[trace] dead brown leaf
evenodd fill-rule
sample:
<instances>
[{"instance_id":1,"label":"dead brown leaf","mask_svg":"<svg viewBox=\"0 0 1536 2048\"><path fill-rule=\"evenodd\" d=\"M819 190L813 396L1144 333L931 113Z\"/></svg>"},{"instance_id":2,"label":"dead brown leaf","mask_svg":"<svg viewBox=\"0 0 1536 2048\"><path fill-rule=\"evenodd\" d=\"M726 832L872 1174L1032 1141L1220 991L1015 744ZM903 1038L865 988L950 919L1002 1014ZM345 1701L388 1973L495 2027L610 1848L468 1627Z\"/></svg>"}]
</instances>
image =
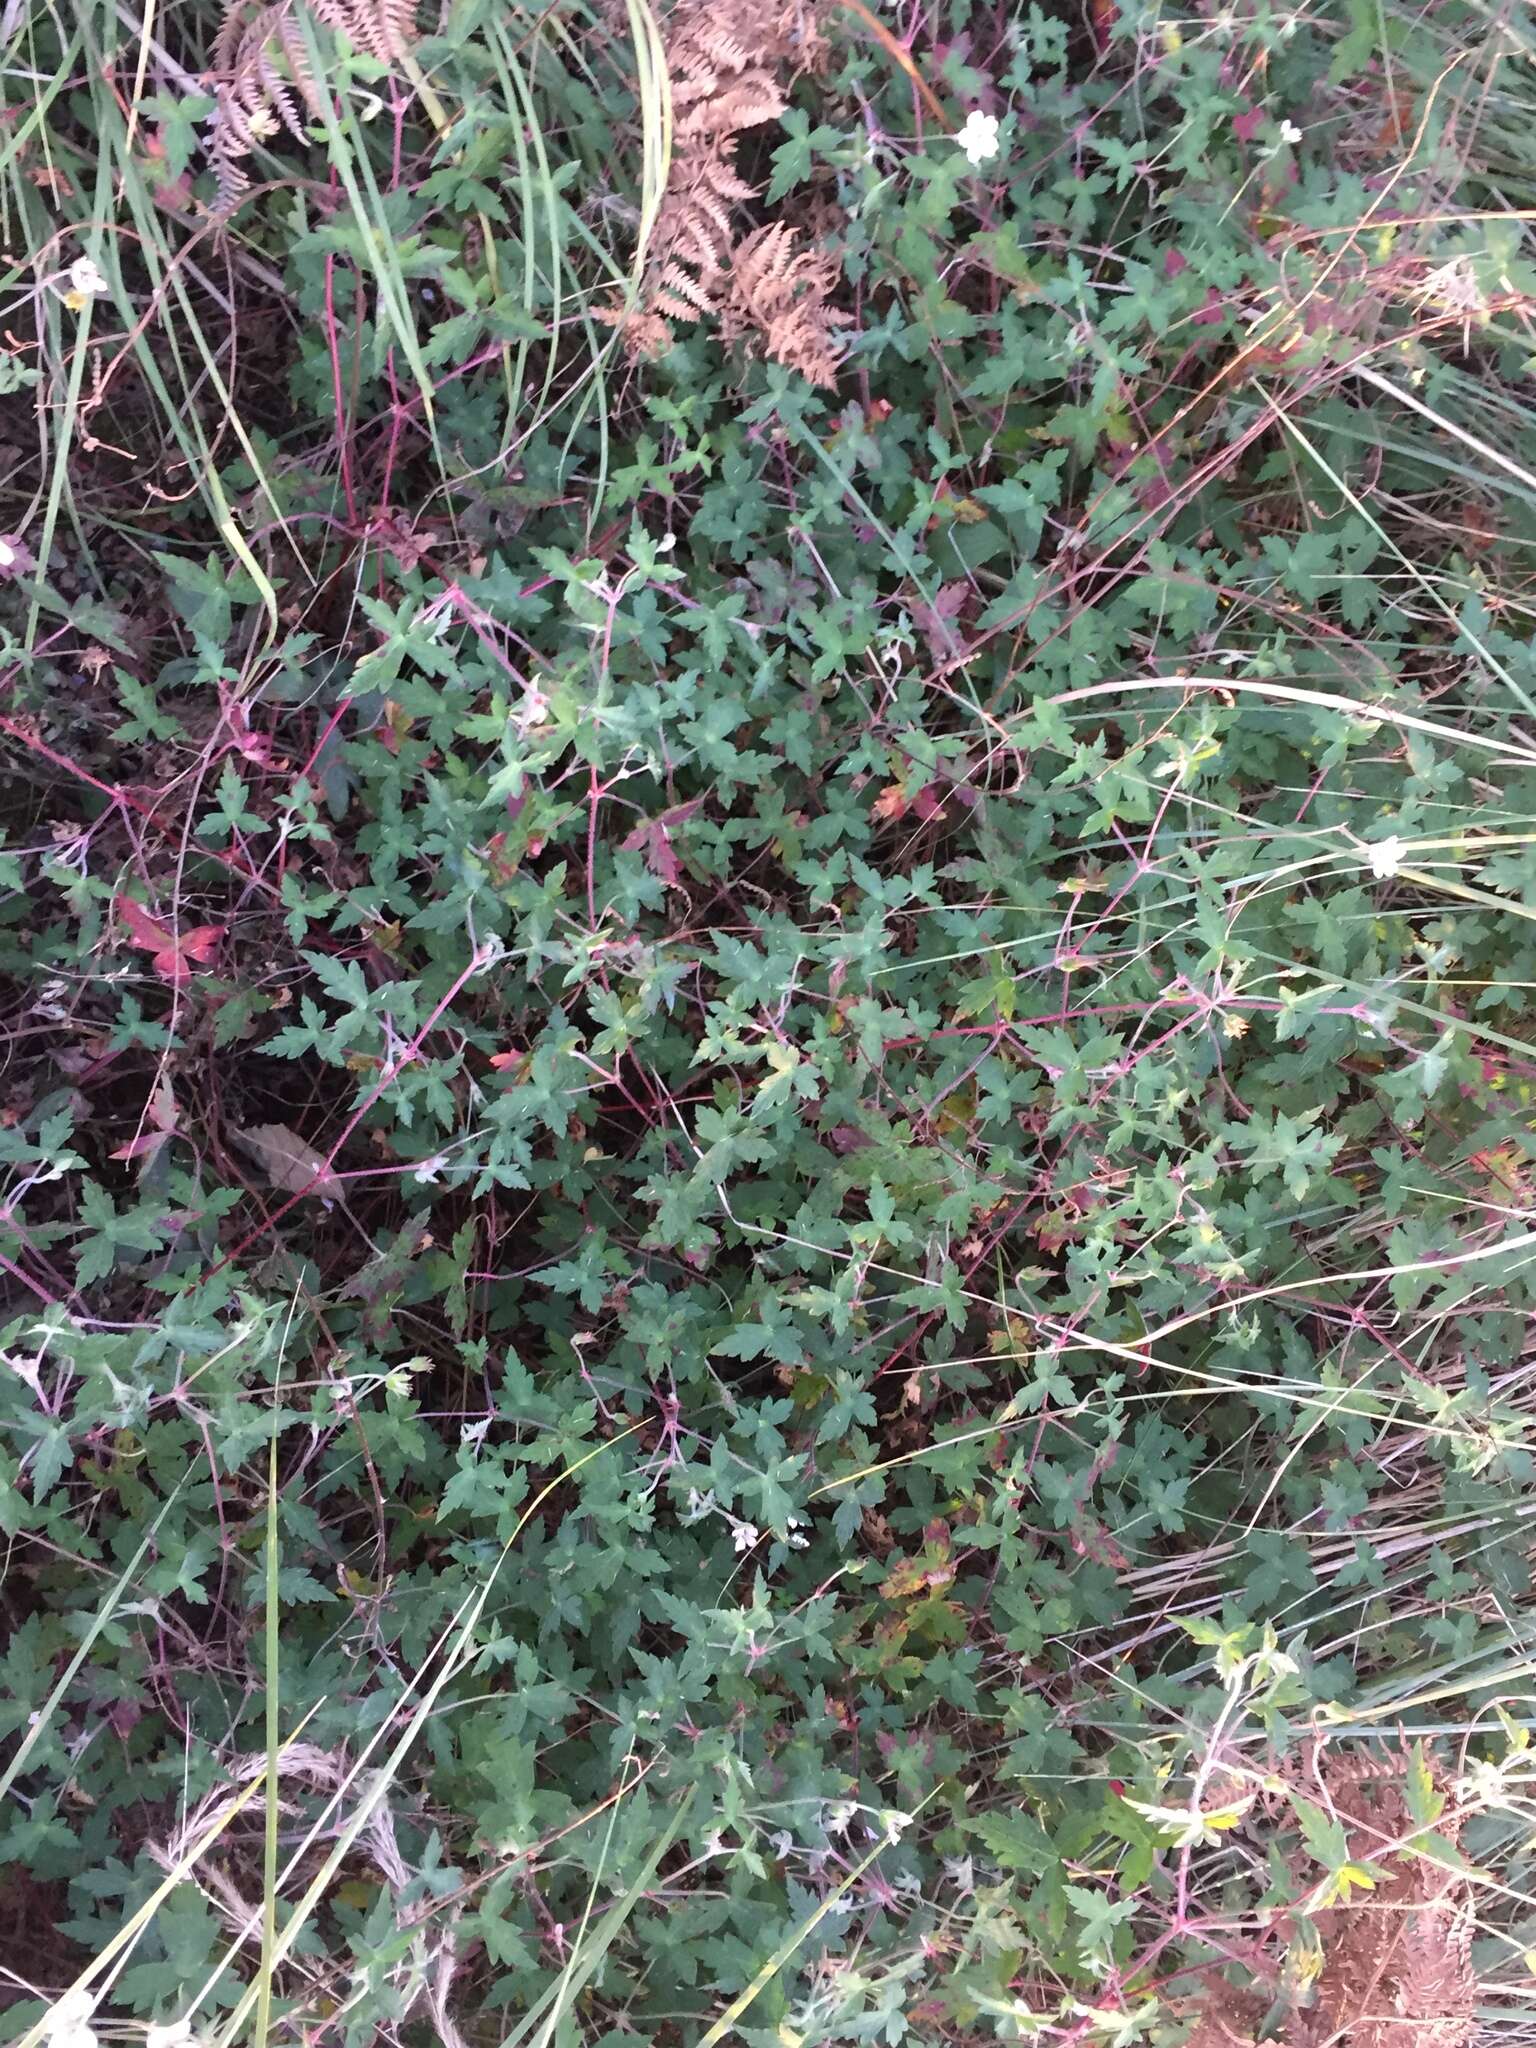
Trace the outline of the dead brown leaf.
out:
<instances>
[{"instance_id":1,"label":"dead brown leaf","mask_svg":"<svg viewBox=\"0 0 1536 2048\"><path fill-rule=\"evenodd\" d=\"M235 1137L261 1166L274 1186L285 1192L332 1197L340 1192L340 1182L329 1161L284 1124L271 1123L234 1131Z\"/></svg>"}]
</instances>

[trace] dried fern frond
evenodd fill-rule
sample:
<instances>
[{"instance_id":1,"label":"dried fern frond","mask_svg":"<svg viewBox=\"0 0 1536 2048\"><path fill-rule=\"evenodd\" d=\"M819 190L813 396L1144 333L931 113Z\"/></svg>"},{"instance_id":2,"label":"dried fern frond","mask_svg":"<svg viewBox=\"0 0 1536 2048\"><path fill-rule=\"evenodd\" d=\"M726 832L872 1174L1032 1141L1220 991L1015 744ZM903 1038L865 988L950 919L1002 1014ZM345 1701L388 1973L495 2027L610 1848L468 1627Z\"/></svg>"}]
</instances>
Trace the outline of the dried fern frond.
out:
<instances>
[{"instance_id":1,"label":"dried fern frond","mask_svg":"<svg viewBox=\"0 0 1536 2048\"><path fill-rule=\"evenodd\" d=\"M650 277L658 286L664 274L684 262L703 276L724 268L729 259L734 240L733 206L756 195L753 187L737 175L724 149L713 141L688 153L675 167L653 234L650 255Z\"/></svg>"},{"instance_id":2,"label":"dried fern frond","mask_svg":"<svg viewBox=\"0 0 1536 2048\"><path fill-rule=\"evenodd\" d=\"M307 140L299 105L318 118L324 104L305 38L293 13L293 0L229 0L215 37L209 83L215 99L206 148L216 178L215 214L223 219L233 212L250 184L244 161L259 142L284 129L298 141ZM415 0L309 0L315 17L369 56L384 64L397 64L416 38Z\"/></svg>"},{"instance_id":3,"label":"dried fern frond","mask_svg":"<svg viewBox=\"0 0 1536 2048\"><path fill-rule=\"evenodd\" d=\"M825 387L834 384L843 349L836 328L848 324L850 316L829 300L838 274L833 257L797 248L793 229L777 224L757 230L737 247L721 315L722 339L743 341L750 352L760 352Z\"/></svg>"},{"instance_id":4,"label":"dried fern frond","mask_svg":"<svg viewBox=\"0 0 1536 2048\"><path fill-rule=\"evenodd\" d=\"M396 64L417 40L415 0L309 0L318 18L361 50L385 64Z\"/></svg>"},{"instance_id":5,"label":"dried fern frond","mask_svg":"<svg viewBox=\"0 0 1536 2048\"><path fill-rule=\"evenodd\" d=\"M1316 1917L1325 1957L1317 1997L1324 2035L1344 2048L1472 2048L1477 1982L1471 1965L1472 1899L1466 1877L1425 1856L1403 1854L1394 1847L1415 1832L1402 1786L1411 1763L1409 1754L1349 1753L1317 1745L1311 1760L1309 1792L1321 1797L1347 1830L1351 1859L1381 1865L1385 1875L1364 1900L1326 1909ZM1453 1845L1461 1831L1461 1817L1452 1806L1437 1822L1437 1831Z\"/></svg>"},{"instance_id":6,"label":"dried fern frond","mask_svg":"<svg viewBox=\"0 0 1536 2048\"><path fill-rule=\"evenodd\" d=\"M670 321L686 323L717 313L723 337L778 360L824 385L833 382L840 351L834 329L848 319L828 303L837 268L829 259L796 249L788 228L760 228L737 241L736 208L757 196L757 188L740 176L735 159L737 137L785 112L787 78L815 66L825 54L814 6L791 0L683 0L668 17L664 37L675 122L676 147L667 185L654 225L638 302L602 308L597 316L622 329L631 355L655 357L671 345Z\"/></svg>"}]
</instances>

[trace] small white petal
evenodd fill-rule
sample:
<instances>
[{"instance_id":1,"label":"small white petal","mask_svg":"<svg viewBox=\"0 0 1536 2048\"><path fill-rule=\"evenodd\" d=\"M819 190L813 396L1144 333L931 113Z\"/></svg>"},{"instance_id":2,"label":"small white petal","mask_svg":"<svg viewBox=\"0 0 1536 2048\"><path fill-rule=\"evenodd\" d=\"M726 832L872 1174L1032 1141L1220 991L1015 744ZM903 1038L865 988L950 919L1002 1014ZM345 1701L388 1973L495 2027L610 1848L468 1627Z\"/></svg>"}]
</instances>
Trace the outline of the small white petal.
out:
<instances>
[{"instance_id":1,"label":"small white petal","mask_svg":"<svg viewBox=\"0 0 1536 2048\"><path fill-rule=\"evenodd\" d=\"M1407 850L1405 843L1395 835L1368 847L1367 852L1368 863L1373 874L1379 879L1388 879L1397 875L1403 858Z\"/></svg>"},{"instance_id":2,"label":"small white petal","mask_svg":"<svg viewBox=\"0 0 1536 2048\"><path fill-rule=\"evenodd\" d=\"M94 259L88 256L79 257L69 268L68 277L71 290L85 298L104 296L109 290L109 285Z\"/></svg>"},{"instance_id":3,"label":"small white petal","mask_svg":"<svg viewBox=\"0 0 1536 2048\"><path fill-rule=\"evenodd\" d=\"M1286 118L1281 125L1280 136L1282 143L1289 146L1293 146L1299 143L1303 138L1303 131L1290 120Z\"/></svg>"}]
</instances>

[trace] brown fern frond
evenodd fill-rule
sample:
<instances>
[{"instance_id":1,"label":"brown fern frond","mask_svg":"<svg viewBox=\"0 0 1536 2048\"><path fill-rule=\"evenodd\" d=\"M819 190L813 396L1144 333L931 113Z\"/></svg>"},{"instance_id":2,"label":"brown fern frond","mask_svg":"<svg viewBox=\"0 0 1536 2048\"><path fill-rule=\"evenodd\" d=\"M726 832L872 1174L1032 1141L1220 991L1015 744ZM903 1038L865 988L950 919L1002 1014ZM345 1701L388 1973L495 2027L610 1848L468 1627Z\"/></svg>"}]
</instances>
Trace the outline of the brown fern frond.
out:
<instances>
[{"instance_id":1,"label":"brown fern frond","mask_svg":"<svg viewBox=\"0 0 1536 2048\"><path fill-rule=\"evenodd\" d=\"M664 37L675 125L675 151L666 192L654 222L638 304L629 311L611 305L598 316L623 329L632 354L649 356L664 352L672 340L668 323L719 314L723 339L738 340L823 384L833 383L841 350L834 330L849 318L829 303L837 267L829 259L795 247L788 228L760 228L737 239L737 208L756 197L758 189L741 177L735 159L738 137L785 112L787 78L814 66L825 52L811 0L682 0L668 16Z\"/></svg>"},{"instance_id":2,"label":"brown fern frond","mask_svg":"<svg viewBox=\"0 0 1536 2048\"><path fill-rule=\"evenodd\" d=\"M342 35L357 48L386 64L394 64L410 47L417 37L414 0L309 0L318 18Z\"/></svg>"},{"instance_id":3,"label":"brown fern frond","mask_svg":"<svg viewBox=\"0 0 1536 2048\"><path fill-rule=\"evenodd\" d=\"M737 247L721 317L721 334L726 341L743 340L749 353L759 351L821 385L834 385L843 348L835 330L851 317L829 301L837 274L835 260L825 255L796 248L795 231L781 223L757 230Z\"/></svg>"},{"instance_id":4,"label":"brown fern frond","mask_svg":"<svg viewBox=\"0 0 1536 2048\"><path fill-rule=\"evenodd\" d=\"M728 90L712 94L690 107L686 105L677 118L676 133L683 144L700 138L727 138L780 117L786 109L787 99L765 75L751 74L732 83Z\"/></svg>"},{"instance_id":5,"label":"brown fern frond","mask_svg":"<svg viewBox=\"0 0 1536 2048\"><path fill-rule=\"evenodd\" d=\"M259 141L284 129L299 142L307 140L300 103L316 116L325 104L304 37L293 17L291 0L227 0L212 47L212 70L207 82L216 100L205 147L215 176L214 214L221 220L231 215L250 186L244 162ZM415 0L309 0L318 19L362 51L384 64L396 64L416 38Z\"/></svg>"},{"instance_id":6,"label":"brown fern frond","mask_svg":"<svg viewBox=\"0 0 1536 2048\"><path fill-rule=\"evenodd\" d=\"M1407 1753L1347 1752L1318 1745L1311 1759L1309 1791L1324 1802L1346 1829L1351 1859L1383 1871L1374 1890L1358 1901L1325 1909L1315 1917L1325 1957L1316 2000L1324 2037L1346 2048L1472 2048L1477 1981L1471 1965L1472 1899L1466 1877L1423 1855L1404 1854L1397 1846L1415 1832L1402 1786L1411 1760ZM1452 1806L1436 1823L1437 1832L1454 1844L1461 1831L1461 1817Z\"/></svg>"},{"instance_id":7,"label":"brown fern frond","mask_svg":"<svg viewBox=\"0 0 1536 2048\"><path fill-rule=\"evenodd\" d=\"M237 143L233 126L226 122L221 124L217 108L208 152L215 182L213 213L218 220L226 220L233 216L249 189L250 179L245 162L251 143Z\"/></svg>"},{"instance_id":8,"label":"brown fern frond","mask_svg":"<svg viewBox=\"0 0 1536 2048\"><path fill-rule=\"evenodd\" d=\"M309 47L286 8L281 11L275 38L285 59L293 86L312 115L319 118L324 102L322 92L314 73ZM270 63L270 50L266 53Z\"/></svg>"},{"instance_id":9,"label":"brown fern frond","mask_svg":"<svg viewBox=\"0 0 1536 2048\"><path fill-rule=\"evenodd\" d=\"M657 297L673 299L681 298L689 303L689 315L677 317L697 317L701 314L710 314L715 310L716 297L703 282L693 279L680 265L670 264L661 273Z\"/></svg>"},{"instance_id":10,"label":"brown fern frond","mask_svg":"<svg viewBox=\"0 0 1536 2048\"><path fill-rule=\"evenodd\" d=\"M1474 2048L1478 1983L1472 1962L1473 1896L1466 1874L1414 1848L1424 1811L1408 1798L1409 1772L1428 1773L1430 1787L1446 1801L1434 1821L1435 1834L1455 1846L1466 1818L1433 1756L1408 1750L1350 1749L1319 1739L1303 1754L1281 1759L1257 1805L1274 1819L1290 1816L1290 1784L1343 1828L1350 1862L1374 1872L1373 1888L1309 1912L1306 1944L1317 1967L1306 1970L1302 1988L1257 1984L1240 1991L1214 1979L1179 2009L1195 2022L1183 2048L1246 2048L1268 2007L1272 2039L1286 2048Z\"/></svg>"},{"instance_id":11,"label":"brown fern frond","mask_svg":"<svg viewBox=\"0 0 1536 2048\"><path fill-rule=\"evenodd\" d=\"M266 51L261 54L258 70L264 105L274 111L279 121L295 141L303 143L307 138L292 85ZM310 91L300 84L299 91L306 104L313 108Z\"/></svg>"}]
</instances>

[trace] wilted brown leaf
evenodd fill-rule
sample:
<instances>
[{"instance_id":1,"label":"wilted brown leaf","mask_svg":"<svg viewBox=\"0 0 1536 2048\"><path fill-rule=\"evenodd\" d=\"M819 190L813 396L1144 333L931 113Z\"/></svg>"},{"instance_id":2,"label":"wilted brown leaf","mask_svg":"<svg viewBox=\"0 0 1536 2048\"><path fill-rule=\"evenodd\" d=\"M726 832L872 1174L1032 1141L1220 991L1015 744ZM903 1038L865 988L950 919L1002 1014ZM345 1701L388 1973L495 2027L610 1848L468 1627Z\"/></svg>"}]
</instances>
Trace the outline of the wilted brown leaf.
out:
<instances>
[{"instance_id":1,"label":"wilted brown leaf","mask_svg":"<svg viewBox=\"0 0 1536 2048\"><path fill-rule=\"evenodd\" d=\"M326 1159L282 1123L273 1123L237 1130L234 1134L240 1143L261 1165L274 1186L283 1191L297 1194L310 1193L329 1197L340 1192L339 1179Z\"/></svg>"}]
</instances>

